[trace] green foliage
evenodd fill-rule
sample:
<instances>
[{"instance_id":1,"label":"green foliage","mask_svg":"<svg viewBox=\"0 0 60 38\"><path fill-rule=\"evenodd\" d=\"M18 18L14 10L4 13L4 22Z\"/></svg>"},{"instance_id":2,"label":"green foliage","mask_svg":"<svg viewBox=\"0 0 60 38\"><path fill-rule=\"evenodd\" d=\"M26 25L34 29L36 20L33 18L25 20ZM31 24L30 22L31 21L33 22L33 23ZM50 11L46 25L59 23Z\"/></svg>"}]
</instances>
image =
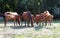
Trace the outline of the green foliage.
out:
<instances>
[{"instance_id":1,"label":"green foliage","mask_svg":"<svg viewBox=\"0 0 60 38\"><path fill-rule=\"evenodd\" d=\"M21 13L22 12L28 10L29 10L34 14L39 13L37 12L42 12L47 9L51 12L53 12L53 7L54 8L57 7L55 8L60 7L59 5L60 3L59 2L60 0L55 1L57 0L0 0L0 13L3 13L7 11L15 11L19 13L20 15ZM51 13L53 14L55 13Z\"/></svg>"}]
</instances>

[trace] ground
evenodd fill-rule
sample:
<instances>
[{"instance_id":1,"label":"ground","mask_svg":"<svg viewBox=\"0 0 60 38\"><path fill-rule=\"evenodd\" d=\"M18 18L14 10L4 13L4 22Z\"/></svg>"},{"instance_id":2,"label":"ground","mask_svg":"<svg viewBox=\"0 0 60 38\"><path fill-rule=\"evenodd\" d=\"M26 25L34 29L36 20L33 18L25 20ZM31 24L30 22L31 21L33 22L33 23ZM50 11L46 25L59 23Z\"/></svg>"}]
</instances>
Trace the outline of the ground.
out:
<instances>
[{"instance_id":1,"label":"ground","mask_svg":"<svg viewBox=\"0 0 60 38\"><path fill-rule=\"evenodd\" d=\"M4 22L2 21L0 21L0 38L60 38L60 20L56 20L54 21L52 26L48 26L43 28L42 26L37 26L38 25L34 24L36 26L33 27L28 27L20 26L16 25L14 28L13 23L14 22L8 22L7 26L5 28L4 26ZM23 24L24 26L24 23ZM48 28L47 29L47 27L48 27Z\"/></svg>"}]
</instances>

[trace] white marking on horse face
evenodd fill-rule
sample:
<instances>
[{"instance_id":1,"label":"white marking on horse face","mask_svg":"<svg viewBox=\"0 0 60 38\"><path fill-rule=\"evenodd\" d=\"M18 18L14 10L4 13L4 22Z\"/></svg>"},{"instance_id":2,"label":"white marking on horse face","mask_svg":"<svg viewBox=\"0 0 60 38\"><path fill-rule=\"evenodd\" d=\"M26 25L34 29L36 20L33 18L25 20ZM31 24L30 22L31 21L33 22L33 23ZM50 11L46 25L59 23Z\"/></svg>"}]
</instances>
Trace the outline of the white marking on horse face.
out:
<instances>
[{"instance_id":1,"label":"white marking on horse face","mask_svg":"<svg viewBox=\"0 0 60 38\"><path fill-rule=\"evenodd\" d=\"M50 15L50 14L47 10L47 14Z\"/></svg>"},{"instance_id":2,"label":"white marking on horse face","mask_svg":"<svg viewBox=\"0 0 60 38\"><path fill-rule=\"evenodd\" d=\"M47 11L43 12L47 14L45 15L52 15L48 12L50 11Z\"/></svg>"},{"instance_id":3,"label":"white marking on horse face","mask_svg":"<svg viewBox=\"0 0 60 38\"><path fill-rule=\"evenodd\" d=\"M11 14L15 15L19 15L16 13L11 13Z\"/></svg>"},{"instance_id":4,"label":"white marking on horse face","mask_svg":"<svg viewBox=\"0 0 60 38\"><path fill-rule=\"evenodd\" d=\"M41 15L37 15L35 16L39 16Z\"/></svg>"},{"instance_id":5,"label":"white marking on horse face","mask_svg":"<svg viewBox=\"0 0 60 38\"><path fill-rule=\"evenodd\" d=\"M28 12L24 12L22 13L26 13Z\"/></svg>"},{"instance_id":6,"label":"white marking on horse face","mask_svg":"<svg viewBox=\"0 0 60 38\"><path fill-rule=\"evenodd\" d=\"M35 16L33 15L31 14L31 16Z\"/></svg>"}]
</instances>

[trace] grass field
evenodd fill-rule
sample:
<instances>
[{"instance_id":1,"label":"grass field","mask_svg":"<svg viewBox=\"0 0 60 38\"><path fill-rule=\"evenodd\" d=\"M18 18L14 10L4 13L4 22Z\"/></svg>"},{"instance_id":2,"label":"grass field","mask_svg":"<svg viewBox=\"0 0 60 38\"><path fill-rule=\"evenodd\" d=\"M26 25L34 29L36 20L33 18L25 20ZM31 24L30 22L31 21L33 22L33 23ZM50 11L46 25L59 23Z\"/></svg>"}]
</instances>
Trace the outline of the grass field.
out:
<instances>
[{"instance_id":1,"label":"grass field","mask_svg":"<svg viewBox=\"0 0 60 38\"><path fill-rule=\"evenodd\" d=\"M28 37L21 35L17 35L13 38L60 38L60 35L56 35L46 36L47 35L41 36L34 36Z\"/></svg>"},{"instance_id":2,"label":"grass field","mask_svg":"<svg viewBox=\"0 0 60 38\"><path fill-rule=\"evenodd\" d=\"M38 27L38 28L33 27L29 27L25 28L27 27L17 29L11 28L7 27L9 28L5 28L6 30L5 32L4 30L4 32L8 33L6 31L8 31L8 32L11 31L14 33L15 31L15 33L19 33L21 34L17 34L13 35L13 38L60 38L60 20L54 20L53 22L53 26L52 26L48 28L42 28ZM0 20L0 23L4 22L1 20ZM0 31L1 33L1 29L0 27ZM0 24L0 26L1 25L3 24ZM3 27L2 29L4 29ZM9 24L8 23L8 25L9 25ZM54 28L51 28L52 27ZM2 31L2 32L3 32L3 31Z\"/></svg>"},{"instance_id":3,"label":"grass field","mask_svg":"<svg viewBox=\"0 0 60 38\"><path fill-rule=\"evenodd\" d=\"M60 20L56 20L55 22L54 20L54 25L57 27L52 29L47 29L53 32L55 34L49 35L39 35L41 36L37 35L33 36L34 35L27 35L29 36L23 35L15 35L14 38L60 38ZM34 30L34 32L35 32L35 31ZM37 30L37 32L38 32L38 31Z\"/></svg>"}]
</instances>

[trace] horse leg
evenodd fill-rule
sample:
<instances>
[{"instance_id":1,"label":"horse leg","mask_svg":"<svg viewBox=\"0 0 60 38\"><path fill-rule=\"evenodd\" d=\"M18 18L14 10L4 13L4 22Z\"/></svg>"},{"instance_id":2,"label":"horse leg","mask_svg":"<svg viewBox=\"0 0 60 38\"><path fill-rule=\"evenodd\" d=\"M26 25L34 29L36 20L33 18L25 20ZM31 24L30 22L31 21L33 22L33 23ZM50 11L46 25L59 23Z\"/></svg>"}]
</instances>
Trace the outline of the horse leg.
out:
<instances>
[{"instance_id":1,"label":"horse leg","mask_svg":"<svg viewBox=\"0 0 60 38\"><path fill-rule=\"evenodd\" d=\"M17 21L18 23L17 18L15 22L16 22L16 26L17 25Z\"/></svg>"},{"instance_id":2,"label":"horse leg","mask_svg":"<svg viewBox=\"0 0 60 38\"><path fill-rule=\"evenodd\" d=\"M47 21L45 21L45 26L47 26Z\"/></svg>"},{"instance_id":3,"label":"horse leg","mask_svg":"<svg viewBox=\"0 0 60 38\"><path fill-rule=\"evenodd\" d=\"M20 26L20 17L18 17L18 23Z\"/></svg>"},{"instance_id":4,"label":"horse leg","mask_svg":"<svg viewBox=\"0 0 60 38\"><path fill-rule=\"evenodd\" d=\"M5 27L6 27L8 19L7 18L3 19L5 20Z\"/></svg>"},{"instance_id":5,"label":"horse leg","mask_svg":"<svg viewBox=\"0 0 60 38\"><path fill-rule=\"evenodd\" d=\"M15 18L14 20L14 27L15 25Z\"/></svg>"},{"instance_id":6,"label":"horse leg","mask_svg":"<svg viewBox=\"0 0 60 38\"><path fill-rule=\"evenodd\" d=\"M25 21L25 28L26 26L26 19Z\"/></svg>"},{"instance_id":7,"label":"horse leg","mask_svg":"<svg viewBox=\"0 0 60 38\"><path fill-rule=\"evenodd\" d=\"M18 23L20 27L20 20L18 20Z\"/></svg>"},{"instance_id":8,"label":"horse leg","mask_svg":"<svg viewBox=\"0 0 60 38\"><path fill-rule=\"evenodd\" d=\"M40 26L41 25L42 27L41 22L40 20L39 25Z\"/></svg>"},{"instance_id":9,"label":"horse leg","mask_svg":"<svg viewBox=\"0 0 60 38\"><path fill-rule=\"evenodd\" d=\"M27 23L29 28L29 21Z\"/></svg>"},{"instance_id":10,"label":"horse leg","mask_svg":"<svg viewBox=\"0 0 60 38\"><path fill-rule=\"evenodd\" d=\"M5 20L5 26L6 28L6 23L7 23L5 18L4 22Z\"/></svg>"},{"instance_id":11,"label":"horse leg","mask_svg":"<svg viewBox=\"0 0 60 38\"><path fill-rule=\"evenodd\" d=\"M22 27L22 20L20 20L20 24Z\"/></svg>"},{"instance_id":12,"label":"horse leg","mask_svg":"<svg viewBox=\"0 0 60 38\"><path fill-rule=\"evenodd\" d=\"M49 21L49 25L51 26L52 25L52 21Z\"/></svg>"},{"instance_id":13,"label":"horse leg","mask_svg":"<svg viewBox=\"0 0 60 38\"><path fill-rule=\"evenodd\" d=\"M33 28L33 21L31 21L31 24Z\"/></svg>"},{"instance_id":14,"label":"horse leg","mask_svg":"<svg viewBox=\"0 0 60 38\"><path fill-rule=\"evenodd\" d=\"M46 22L46 26L44 21L43 20L42 23L43 27L45 25L46 27L47 23Z\"/></svg>"},{"instance_id":15,"label":"horse leg","mask_svg":"<svg viewBox=\"0 0 60 38\"><path fill-rule=\"evenodd\" d=\"M53 25L53 20L51 20L51 25Z\"/></svg>"},{"instance_id":16,"label":"horse leg","mask_svg":"<svg viewBox=\"0 0 60 38\"><path fill-rule=\"evenodd\" d=\"M35 23L38 25L38 22Z\"/></svg>"}]
</instances>

